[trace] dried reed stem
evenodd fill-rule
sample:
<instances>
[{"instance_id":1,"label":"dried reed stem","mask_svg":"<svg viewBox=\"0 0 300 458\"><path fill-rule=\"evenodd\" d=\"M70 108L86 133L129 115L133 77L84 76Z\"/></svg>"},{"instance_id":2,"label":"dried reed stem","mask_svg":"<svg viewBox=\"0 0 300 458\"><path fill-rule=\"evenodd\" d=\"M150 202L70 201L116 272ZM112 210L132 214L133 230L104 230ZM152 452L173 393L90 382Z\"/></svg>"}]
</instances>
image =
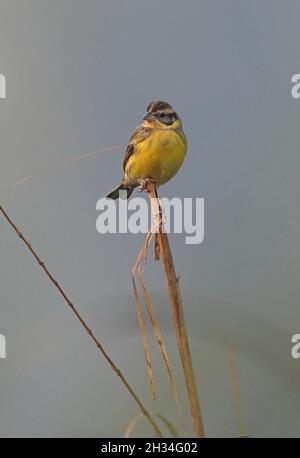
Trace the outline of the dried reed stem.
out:
<instances>
[{"instance_id":1,"label":"dried reed stem","mask_svg":"<svg viewBox=\"0 0 300 458\"><path fill-rule=\"evenodd\" d=\"M22 241L45 273L51 282L59 292L67 304L73 312L81 324L113 370L120 379L123 384L140 409L142 414L147 418L157 437L163 437L161 432L149 411L145 407L123 374L110 357L102 345L86 322L82 317L76 307L71 301L58 282L50 272L45 264L32 246L9 216L2 206L0 206L0 211L6 220Z\"/></svg>"},{"instance_id":2,"label":"dried reed stem","mask_svg":"<svg viewBox=\"0 0 300 458\"><path fill-rule=\"evenodd\" d=\"M143 244L132 269L132 277L134 297L137 310L137 314L144 350L146 362L147 372L151 393L156 396L155 382L151 363L151 359L147 335L142 314L142 309L138 294L135 278L136 273L137 274L150 321L155 339L157 343L167 374L170 385L181 421L183 436L187 436L182 406L176 385L175 379L162 334L160 330L157 318L147 289L143 277L143 260L146 265L149 246L155 232L155 226L153 225L148 232ZM160 250L155 236L155 253ZM153 394L153 387L155 388L155 392Z\"/></svg>"},{"instance_id":3,"label":"dried reed stem","mask_svg":"<svg viewBox=\"0 0 300 458\"><path fill-rule=\"evenodd\" d=\"M147 372L150 389L153 400L156 400L156 385L152 368L150 352L148 339L142 312L142 307L141 303L139 299L138 292L134 276L132 278L134 295L137 311L137 315L144 351L146 362Z\"/></svg>"},{"instance_id":4,"label":"dried reed stem","mask_svg":"<svg viewBox=\"0 0 300 458\"><path fill-rule=\"evenodd\" d=\"M234 346L231 345L229 348L229 352L230 368L232 384L232 389L235 406L235 411L238 428L240 438L241 437L246 437L246 433L244 427L242 417L241 401L240 399L239 384L237 372L236 361L236 354Z\"/></svg>"},{"instance_id":5,"label":"dried reed stem","mask_svg":"<svg viewBox=\"0 0 300 458\"><path fill-rule=\"evenodd\" d=\"M166 369L169 381L176 404L178 412L180 417L183 434L186 438L186 431L184 418L183 411L179 395L177 389L174 375L169 357L166 348L163 337L161 333L157 318L147 289L144 282L140 269L138 272L140 283L142 290L151 324L154 334L156 340L162 357L163 363Z\"/></svg>"},{"instance_id":6,"label":"dried reed stem","mask_svg":"<svg viewBox=\"0 0 300 458\"><path fill-rule=\"evenodd\" d=\"M46 174L53 169L72 164L75 162L85 160L100 154L112 151L120 148L122 145L113 145L113 146L102 148L95 151L83 154L68 157L64 159L59 160L52 164L42 169L37 169L33 171L10 186L7 190L0 194L1 201L2 200L18 188L34 178L38 176Z\"/></svg>"},{"instance_id":7,"label":"dried reed stem","mask_svg":"<svg viewBox=\"0 0 300 458\"><path fill-rule=\"evenodd\" d=\"M169 244L167 235L164 231L162 220L162 210L159 202L159 198L155 186L150 181L147 185L147 191L150 202L152 214L157 233L157 240L159 247L160 254L164 267L168 290L169 298L172 308L173 317L175 325L177 340L187 391L195 437L204 438L204 431L199 402L198 397L197 386L195 378L185 322L184 314L179 285L174 266L172 255Z\"/></svg>"}]
</instances>

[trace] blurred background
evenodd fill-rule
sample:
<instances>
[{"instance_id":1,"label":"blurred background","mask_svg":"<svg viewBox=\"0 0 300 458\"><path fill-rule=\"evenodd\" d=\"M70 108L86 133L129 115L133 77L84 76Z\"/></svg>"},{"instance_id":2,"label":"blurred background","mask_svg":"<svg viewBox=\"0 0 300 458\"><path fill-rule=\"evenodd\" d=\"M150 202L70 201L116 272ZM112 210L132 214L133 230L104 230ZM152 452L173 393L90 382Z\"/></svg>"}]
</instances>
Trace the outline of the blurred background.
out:
<instances>
[{"instance_id":1,"label":"blurred background","mask_svg":"<svg viewBox=\"0 0 300 458\"><path fill-rule=\"evenodd\" d=\"M291 335L300 332L299 295L300 241L299 120L300 102L291 98L291 75L300 72L299 25L300 5L297 0L280 1L194 0L189 1L91 0L0 0L0 72L7 77L7 100L0 100L0 201L28 237L149 408L166 416L178 426L178 417L153 338L151 344L160 397L155 405L150 399L143 352L132 297L130 271L145 236L125 234L101 235L96 232L96 201L114 187L120 178L124 147L134 127L139 124L147 104L155 98L170 101L182 116L189 143L189 154L179 175L160 190L162 196L205 197L205 241L200 245L185 245L183 235L170 235L177 272L181 277L183 296L206 433L210 437L235 437L238 433L231 384L228 345L235 347L244 428L251 437L299 436L300 382L300 361L291 358ZM119 437L138 411L122 385L4 219L0 217L0 332L7 338L7 359L0 360L0 437ZM185 395L162 270L150 259L144 278L152 295L175 370L182 399ZM116 144L124 146L85 160L56 168L55 163ZM36 171L43 171L8 194L4 193L12 184ZM135 435L153 435L145 421L138 426Z\"/></svg>"}]
</instances>

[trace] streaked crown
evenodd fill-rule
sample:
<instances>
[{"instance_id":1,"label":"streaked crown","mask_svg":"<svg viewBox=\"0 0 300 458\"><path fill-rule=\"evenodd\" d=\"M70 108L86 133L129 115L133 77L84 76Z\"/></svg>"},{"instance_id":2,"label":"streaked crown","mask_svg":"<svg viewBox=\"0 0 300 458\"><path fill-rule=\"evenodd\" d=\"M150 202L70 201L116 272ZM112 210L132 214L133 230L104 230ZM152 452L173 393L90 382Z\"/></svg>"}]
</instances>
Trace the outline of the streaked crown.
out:
<instances>
[{"instance_id":1,"label":"streaked crown","mask_svg":"<svg viewBox=\"0 0 300 458\"><path fill-rule=\"evenodd\" d=\"M157 100L159 101L154 101L149 104L146 109L146 115L142 118L149 123L158 124L165 127L169 127L177 121L176 127L180 127L181 123L177 114L170 104L168 102Z\"/></svg>"},{"instance_id":2,"label":"streaked crown","mask_svg":"<svg viewBox=\"0 0 300 458\"><path fill-rule=\"evenodd\" d=\"M168 103L164 101L153 101L147 106L146 111L151 113L155 113L159 111L167 110L171 110L174 111L171 105Z\"/></svg>"}]
</instances>

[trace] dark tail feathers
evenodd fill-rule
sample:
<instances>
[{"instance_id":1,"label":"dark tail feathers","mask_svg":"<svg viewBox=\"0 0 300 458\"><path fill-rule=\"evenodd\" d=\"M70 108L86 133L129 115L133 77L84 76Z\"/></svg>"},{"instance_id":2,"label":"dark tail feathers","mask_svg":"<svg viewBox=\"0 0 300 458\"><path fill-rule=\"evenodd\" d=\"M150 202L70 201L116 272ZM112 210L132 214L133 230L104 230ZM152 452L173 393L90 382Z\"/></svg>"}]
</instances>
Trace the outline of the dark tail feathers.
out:
<instances>
[{"instance_id":1,"label":"dark tail feathers","mask_svg":"<svg viewBox=\"0 0 300 458\"><path fill-rule=\"evenodd\" d=\"M119 197L119 192L122 191L126 191L127 193L128 194L124 196L128 199L132 193L135 187L134 185L126 185L123 183L122 183L119 185L112 191L106 196L106 198L113 199L118 199Z\"/></svg>"}]
</instances>

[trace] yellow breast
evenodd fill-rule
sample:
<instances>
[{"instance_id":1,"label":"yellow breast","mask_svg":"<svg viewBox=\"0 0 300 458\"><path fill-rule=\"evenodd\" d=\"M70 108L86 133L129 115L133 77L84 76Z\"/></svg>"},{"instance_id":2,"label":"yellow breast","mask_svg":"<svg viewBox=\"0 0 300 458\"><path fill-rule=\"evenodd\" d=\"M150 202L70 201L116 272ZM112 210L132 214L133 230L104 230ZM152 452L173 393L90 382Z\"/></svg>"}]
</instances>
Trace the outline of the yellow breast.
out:
<instances>
[{"instance_id":1,"label":"yellow breast","mask_svg":"<svg viewBox=\"0 0 300 458\"><path fill-rule=\"evenodd\" d=\"M182 131L171 129L153 129L149 136L136 144L134 152L129 159L126 165L125 171L130 180L134 181L139 179L152 178L158 186L170 180L179 170L185 158L187 147L187 143L184 135Z\"/></svg>"}]
</instances>

